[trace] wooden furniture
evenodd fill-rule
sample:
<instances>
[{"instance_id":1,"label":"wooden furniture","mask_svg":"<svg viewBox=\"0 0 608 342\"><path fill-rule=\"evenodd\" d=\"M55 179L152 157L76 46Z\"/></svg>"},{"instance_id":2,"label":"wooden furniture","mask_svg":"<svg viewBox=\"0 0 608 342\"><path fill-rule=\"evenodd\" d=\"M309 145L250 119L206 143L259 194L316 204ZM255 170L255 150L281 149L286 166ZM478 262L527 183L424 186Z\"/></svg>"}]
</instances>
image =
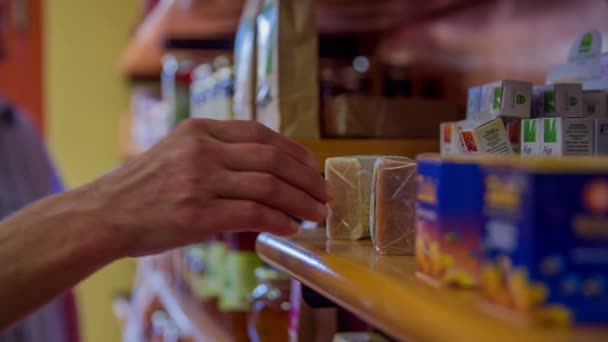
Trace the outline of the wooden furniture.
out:
<instances>
[{"instance_id":1,"label":"wooden furniture","mask_svg":"<svg viewBox=\"0 0 608 342\"><path fill-rule=\"evenodd\" d=\"M295 238L283 238L261 233L257 242L257 251L263 260L281 270L390 335L399 339L421 341L602 341L608 340L608 328L578 327L571 329L546 329L521 326L494 317L482 311L482 303L475 292L433 288L424 283L415 276L415 262L413 256L381 256L375 252L370 240L357 241L327 240L323 228L304 230Z\"/></svg>"}]
</instances>

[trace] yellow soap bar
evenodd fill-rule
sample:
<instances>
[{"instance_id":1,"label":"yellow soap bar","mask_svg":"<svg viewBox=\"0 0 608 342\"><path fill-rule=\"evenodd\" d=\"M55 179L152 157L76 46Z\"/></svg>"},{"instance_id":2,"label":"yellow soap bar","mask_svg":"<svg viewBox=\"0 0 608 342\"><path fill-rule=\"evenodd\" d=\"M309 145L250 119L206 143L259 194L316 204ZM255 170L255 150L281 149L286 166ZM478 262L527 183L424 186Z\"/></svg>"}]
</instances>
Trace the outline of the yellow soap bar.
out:
<instances>
[{"instance_id":1,"label":"yellow soap bar","mask_svg":"<svg viewBox=\"0 0 608 342\"><path fill-rule=\"evenodd\" d=\"M328 204L329 212L327 220L327 236L331 239L347 239L356 240L370 237L369 226L370 200L372 182L373 166L378 156L349 156L328 158L325 163L325 174L327 181L335 188L334 199Z\"/></svg>"}]
</instances>

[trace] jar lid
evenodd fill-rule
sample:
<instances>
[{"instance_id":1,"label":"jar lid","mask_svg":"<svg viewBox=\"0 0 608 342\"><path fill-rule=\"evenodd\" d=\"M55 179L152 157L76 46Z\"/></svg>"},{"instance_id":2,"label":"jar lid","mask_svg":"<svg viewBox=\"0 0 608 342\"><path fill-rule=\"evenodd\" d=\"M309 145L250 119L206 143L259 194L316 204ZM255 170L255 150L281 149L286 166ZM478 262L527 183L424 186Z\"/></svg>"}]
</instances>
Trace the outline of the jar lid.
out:
<instances>
[{"instance_id":1,"label":"jar lid","mask_svg":"<svg viewBox=\"0 0 608 342\"><path fill-rule=\"evenodd\" d=\"M270 267L262 266L264 267L258 267L255 271L255 275L258 280L277 280L286 281L290 279L288 275L284 273L274 269Z\"/></svg>"}]
</instances>

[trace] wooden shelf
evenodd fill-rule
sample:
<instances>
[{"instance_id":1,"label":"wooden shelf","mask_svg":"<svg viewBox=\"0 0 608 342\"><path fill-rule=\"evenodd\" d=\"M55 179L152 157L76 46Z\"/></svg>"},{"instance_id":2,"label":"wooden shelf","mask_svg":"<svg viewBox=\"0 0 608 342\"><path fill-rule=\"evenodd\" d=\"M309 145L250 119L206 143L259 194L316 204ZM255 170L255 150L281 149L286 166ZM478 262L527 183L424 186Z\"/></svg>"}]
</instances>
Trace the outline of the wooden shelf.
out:
<instances>
[{"instance_id":1,"label":"wooden shelf","mask_svg":"<svg viewBox=\"0 0 608 342\"><path fill-rule=\"evenodd\" d=\"M396 338L420 341L600 341L608 341L608 329L596 327L577 327L572 329L554 330L517 326L490 316L479 309L480 301L474 292L432 288L416 278L414 256L381 256L375 253L370 241L348 241L326 240L324 229L304 230L295 238L281 238L268 234L260 234L257 243L257 251L264 261L286 272L308 286Z\"/></svg>"},{"instance_id":2,"label":"wooden shelf","mask_svg":"<svg viewBox=\"0 0 608 342\"><path fill-rule=\"evenodd\" d=\"M193 337L195 342L217 342L230 341L230 337L221 326L214 321L212 317L195 305L192 300L181 294L173 288L161 274L156 274L152 276L152 280L161 302L170 316L176 323L180 329L188 335Z\"/></svg>"},{"instance_id":3,"label":"wooden shelf","mask_svg":"<svg viewBox=\"0 0 608 342\"><path fill-rule=\"evenodd\" d=\"M120 59L119 64L119 69L122 74L134 78L144 78L152 76L159 77L161 69L161 60L165 51L164 44L166 38L185 39L197 39L234 37L243 1L224 1L220 2L194 1L192 7L184 6L185 2L177 0L161 0L146 17L134 33Z\"/></svg>"},{"instance_id":4,"label":"wooden shelf","mask_svg":"<svg viewBox=\"0 0 608 342\"><path fill-rule=\"evenodd\" d=\"M329 139L307 140L298 139L297 141L313 152L317 156L321 168L323 168L325 158L349 155L389 155L404 156L413 158L418 154L428 152L439 152L439 139Z\"/></svg>"}]
</instances>

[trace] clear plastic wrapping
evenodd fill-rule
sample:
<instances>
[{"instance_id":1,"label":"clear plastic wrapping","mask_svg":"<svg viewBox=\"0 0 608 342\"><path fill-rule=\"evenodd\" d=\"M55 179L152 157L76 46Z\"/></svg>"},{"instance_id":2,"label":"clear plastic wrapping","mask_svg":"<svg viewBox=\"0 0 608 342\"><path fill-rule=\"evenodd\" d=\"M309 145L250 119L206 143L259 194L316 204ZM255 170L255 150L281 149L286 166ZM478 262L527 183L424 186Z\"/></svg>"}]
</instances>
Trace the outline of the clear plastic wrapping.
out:
<instances>
[{"instance_id":1,"label":"clear plastic wrapping","mask_svg":"<svg viewBox=\"0 0 608 342\"><path fill-rule=\"evenodd\" d=\"M327 236L331 239L347 239L356 240L370 237L369 224L370 204L373 170L374 164L378 156L349 156L347 157L340 157L328 158L325 163L325 175L327 180L335 189L334 199L329 204L329 214L327 220Z\"/></svg>"},{"instance_id":2,"label":"clear plastic wrapping","mask_svg":"<svg viewBox=\"0 0 608 342\"><path fill-rule=\"evenodd\" d=\"M377 159L374 166L373 173L371 203L371 210L369 218L372 239L375 249L381 254L402 254L413 255L415 242L416 181L416 162L412 159L401 157L383 157Z\"/></svg>"}]
</instances>

